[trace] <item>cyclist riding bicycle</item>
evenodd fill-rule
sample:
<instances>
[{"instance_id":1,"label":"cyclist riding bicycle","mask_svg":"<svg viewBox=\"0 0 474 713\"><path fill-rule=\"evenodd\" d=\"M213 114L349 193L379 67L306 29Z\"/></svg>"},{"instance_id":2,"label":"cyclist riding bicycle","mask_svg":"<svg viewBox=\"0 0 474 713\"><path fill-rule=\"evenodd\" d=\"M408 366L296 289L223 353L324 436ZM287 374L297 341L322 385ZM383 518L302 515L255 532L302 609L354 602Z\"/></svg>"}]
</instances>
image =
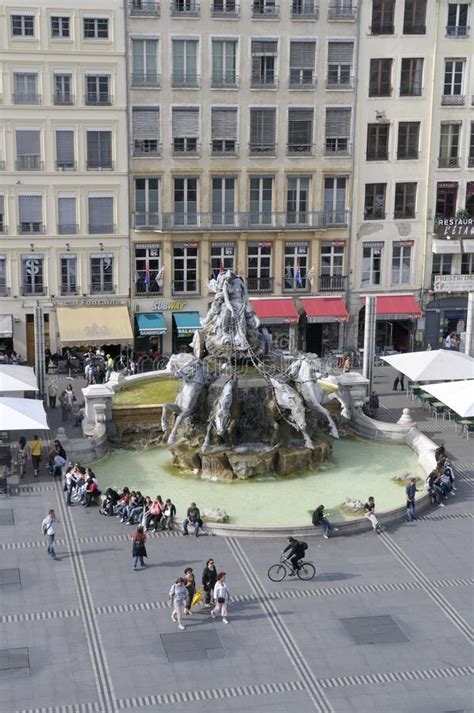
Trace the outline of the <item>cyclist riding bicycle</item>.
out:
<instances>
[{"instance_id":1,"label":"cyclist riding bicycle","mask_svg":"<svg viewBox=\"0 0 474 713\"><path fill-rule=\"evenodd\" d=\"M308 549L307 543L299 541L294 538L291 535L288 539L288 544L286 548L282 551L282 555L288 552L286 559L290 561L292 565L293 569L289 576L295 576L296 572L300 569L300 561L304 558L306 550Z\"/></svg>"}]
</instances>

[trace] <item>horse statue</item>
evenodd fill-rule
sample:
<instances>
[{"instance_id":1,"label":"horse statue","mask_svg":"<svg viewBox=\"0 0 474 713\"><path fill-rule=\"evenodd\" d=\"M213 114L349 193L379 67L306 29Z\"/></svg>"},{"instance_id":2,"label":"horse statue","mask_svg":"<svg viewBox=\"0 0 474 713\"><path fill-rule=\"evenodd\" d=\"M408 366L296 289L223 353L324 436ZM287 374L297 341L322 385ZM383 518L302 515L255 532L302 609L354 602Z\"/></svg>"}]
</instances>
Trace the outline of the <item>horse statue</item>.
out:
<instances>
[{"instance_id":1,"label":"horse statue","mask_svg":"<svg viewBox=\"0 0 474 713\"><path fill-rule=\"evenodd\" d=\"M202 453L210 452L211 444L211 436L214 429L218 437L222 438L231 431L232 424L231 411L236 381L236 377L231 377L226 382L218 398L215 403L211 413L209 417L209 421L205 439L202 448Z\"/></svg>"},{"instance_id":2,"label":"horse statue","mask_svg":"<svg viewBox=\"0 0 474 713\"><path fill-rule=\"evenodd\" d=\"M178 414L167 441L168 446L176 443L178 430L183 420L189 417L195 412L201 393L212 381L212 376L202 361L190 355L187 359L183 360L182 355L172 355L165 369L174 377L182 380L182 385L177 395L175 403L165 403L162 408L161 427L164 433L168 432L169 424L169 413Z\"/></svg>"},{"instance_id":3,"label":"horse statue","mask_svg":"<svg viewBox=\"0 0 474 713\"><path fill-rule=\"evenodd\" d=\"M305 446L310 449L314 449L314 445L307 429L304 404L300 395L287 383L278 379L270 377L270 382L272 386L274 395L277 405L282 411L289 412L288 421L295 429L303 435Z\"/></svg>"}]
</instances>

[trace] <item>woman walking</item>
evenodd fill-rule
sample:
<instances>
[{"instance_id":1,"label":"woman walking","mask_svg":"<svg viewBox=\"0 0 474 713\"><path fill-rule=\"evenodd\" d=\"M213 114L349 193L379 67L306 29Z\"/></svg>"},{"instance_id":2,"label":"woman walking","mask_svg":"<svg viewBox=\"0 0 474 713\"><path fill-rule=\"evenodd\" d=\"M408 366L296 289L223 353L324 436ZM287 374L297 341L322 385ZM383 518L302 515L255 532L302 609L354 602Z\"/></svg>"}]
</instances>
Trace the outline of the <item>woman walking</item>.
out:
<instances>
[{"instance_id":1,"label":"woman walking","mask_svg":"<svg viewBox=\"0 0 474 713\"><path fill-rule=\"evenodd\" d=\"M184 578L180 577L176 581L172 586L169 592L169 600L173 610L171 616L172 621L177 622L179 630L183 630L186 628L182 623L182 618L187 598L187 590L185 586Z\"/></svg>"},{"instance_id":2,"label":"woman walking","mask_svg":"<svg viewBox=\"0 0 474 713\"><path fill-rule=\"evenodd\" d=\"M26 439L23 435L19 440L17 446L17 459L20 477L24 478L26 471L26 466L28 455L28 449Z\"/></svg>"},{"instance_id":3,"label":"woman walking","mask_svg":"<svg viewBox=\"0 0 474 713\"><path fill-rule=\"evenodd\" d=\"M196 590L196 584L195 577L193 573L193 569L191 567L187 567L184 571L184 582L187 592L187 597L185 611L185 615L189 615L192 613L191 610L192 603Z\"/></svg>"},{"instance_id":4,"label":"woman walking","mask_svg":"<svg viewBox=\"0 0 474 713\"><path fill-rule=\"evenodd\" d=\"M214 588L217 581L217 572L215 564L212 558L207 561L207 562L202 574L202 585L204 589L205 593L205 606L210 608Z\"/></svg>"},{"instance_id":5,"label":"woman walking","mask_svg":"<svg viewBox=\"0 0 474 713\"><path fill-rule=\"evenodd\" d=\"M217 580L215 585L213 594L215 602L215 606L211 611L211 615L214 619L217 614L221 614L223 623L228 625L227 612L227 605L229 597L229 592L225 580L226 572L220 572L217 576Z\"/></svg>"},{"instance_id":6,"label":"woman walking","mask_svg":"<svg viewBox=\"0 0 474 713\"><path fill-rule=\"evenodd\" d=\"M147 556L146 545L146 541L147 537L142 526L138 526L136 532L132 536L132 553L133 571L138 570L138 561L141 567L145 567L144 558L148 557Z\"/></svg>"}]
</instances>

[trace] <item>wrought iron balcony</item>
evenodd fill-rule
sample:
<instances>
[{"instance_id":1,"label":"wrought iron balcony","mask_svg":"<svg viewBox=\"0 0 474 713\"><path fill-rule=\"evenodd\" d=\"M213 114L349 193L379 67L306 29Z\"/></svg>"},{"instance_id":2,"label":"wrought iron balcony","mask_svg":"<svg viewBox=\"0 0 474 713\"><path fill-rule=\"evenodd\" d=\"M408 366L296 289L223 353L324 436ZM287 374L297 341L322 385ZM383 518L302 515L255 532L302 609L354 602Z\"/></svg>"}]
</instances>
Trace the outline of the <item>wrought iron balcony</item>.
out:
<instances>
[{"instance_id":1,"label":"wrought iron balcony","mask_svg":"<svg viewBox=\"0 0 474 713\"><path fill-rule=\"evenodd\" d=\"M76 224L58 224L57 229L58 234L61 235L74 235L78 233L78 225Z\"/></svg>"},{"instance_id":2,"label":"wrought iron balcony","mask_svg":"<svg viewBox=\"0 0 474 713\"><path fill-rule=\"evenodd\" d=\"M236 140L232 139L213 139L210 145L210 152L211 156L216 157L223 157L227 156L232 157L238 156L239 152L239 145Z\"/></svg>"},{"instance_id":3,"label":"wrought iron balcony","mask_svg":"<svg viewBox=\"0 0 474 713\"><path fill-rule=\"evenodd\" d=\"M199 17L200 12L200 8L199 3L195 0L172 0L171 5L171 17L180 17L184 16L189 17Z\"/></svg>"},{"instance_id":4,"label":"wrought iron balcony","mask_svg":"<svg viewBox=\"0 0 474 713\"><path fill-rule=\"evenodd\" d=\"M41 95L36 93L24 92L26 93L20 92L22 93L15 93L12 95L13 99L13 103L17 105L36 105L41 104Z\"/></svg>"},{"instance_id":5,"label":"wrought iron balcony","mask_svg":"<svg viewBox=\"0 0 474 713\"><path fill-rule=\"evenodd\" d=\"M274 19L279 17L280 11L279 2L276 0L253 0L252 7L252 17L255 19Z\"/></svg>"},{"instance_id":6,"label":"wrought iron balcony","mask_svg":"<svg viewBox=\"0 0 474 713\"><path fill-rule=\"evenodd\" d=\"M80 290L78 286L76 285L61 285L60 290L60 294L63 296L72 296L80 294Z\"/></svg>"},{"instance_id":7,"label":"wrought iron balcony","mask_svg":"<svg viewBox=\"0 0 474 713\"><path fill-rule=\"evenodd\" d=\"M462 25L458 25L454 26L446 26L446 37L453 38L458 38L465 39L469 37L470 33L470 26Z\"/></svg>"},{"instance_id":8,"label":"wrought iron balcony","mask_svg":"<svg viewBox=\"0 0 474 713\"><path fill-rule=\"evenodd\" d=\"M157 230L161 228L161 214L157 212L143 213L138 212L134 214L134 226L135 230Z\"/></svg>"},{"instance_id":9,"label":"wrought iron balcony","mask_svg":"<svg viewBox=\"0 0 474 713\"><path fill-rule=\"evenodd\" d=\"M408 35L426 35L426 24L407 24L409 23L403 25L403 34Z\"/></svg>"},{"instance_id":10,"label":"wrought iron balcony","mask_svg":"<svg viewBox=\"0 0 474 713\"><path fill-rule=\"evenodd\" d=\"M334 157L347 157L351 155L352 145L347 138L326 138L325 146L324 151L325 156Z\"/></svg>"},{"instance_id":11,"label":"wrought iron balcony","mask_svg":"<svg viewBox=\"0 0 474 713\"><path fill-rule=\"evenodd\" d=\"M284 292L292 292L301 293L310 292L311 284L309 280L306 276L289 276L286 274L282 274L282 284Z\"/></svg>"},{"instance_id":12,"label":"wrought iron balcony","mask_svg":"<svg viewBox=\"0 0 474 713\"><path fill-rule=\"evenodd\" d=\"M157 157L161 156L162 152L162 147L161 143L156 140L152 139L135 139L132 145L132 154L134 158L140 158Z\"/></svg>"},{"instance_id":13,"label":"wrought iron balcony","mask_svg":"<svg viewBox=\"0 0 474 713\"><path fill-rule=\"evenodd\" d=\"M44 168L44 164L39 155L23 155L17 157L15 164L15 169L18 171L42 171Z\"/></svg>"},{"instance_id":14,"label":"wrought iron balcony","mask_svg":"<svg viewBox=\"0 0 474 713\"><path fill-rule=\"evenodd\" d=\"M88 224L88 234L116 234L116 225L107 223L102 224Z\"/></svg>"},{"instance_id":15,"label":"wrought iron balcony","mask_svg":"<svg viewBox=\"0 0 474 713\"><path fill-rule=\"evenodd\" d=\"M45 234L45 227L43 223L34 221L30 222L22 221L18 226L17 230L18 234Z\"/></svg>"},{"instance_id":16,"label":"wrought iron balcony","mask_svg":"<svg viewBox=\"0 0 474 713\"><path fill-rule=\"evenodd\" d=\"M269 293L273 292L274 277L247 277L247 288L249 292L256 293Z\"/></svg>"},{"instance_id":17,"label":"wrought iron balcony","mask_svg":"<svg viewBox=\"0 0 474 713\"><path fill-rule=\"evenodd\" d=\"M268 72L264 74L256 73L252 73L251 80L251 88L261 88L272 89L276 88L278 83L278 79L276 73L272 72Z\"/></svg>"},{"instance_id":18,"label":"wrought iron balcony","mask_svg":"<svg viewBox=\"0 0 474 713\"><path fill-rule=\"evenodd\" d=\"M328 76L326 82L326 88L329 90L345 90L354 88L354 76L333 76L335 77Z\"/></svg>"},{"instance_id":19,"label":"wrought iron balcony","mask_svg":"<svg viewBox=\"0 0 474 713\"><path fill-rule=\"evenodd\" d=\"M328 20L333 21L354 21L357 16L357 7L355 4L349 3L344 0L341 2L330 3L328 9Z\"/></svg>"},{"instance_id":20,"label":"wrought iron balcony","mask_svg":"<svg viewBox=\"0 0 474 713\"><path fill-rule=\"evenodd\" d=\"M403 208L395 209L393 216L395 220L412 220L416 218L416 213L414 209L407 207Z\"/></svg>"},{"instance_id":21,"label":"wrought iron balcony","mask_svg":"<svg viewBox=\"0 0 474 713\"><path fill-rule=\"evenodd\" d=\"M56 162L56 170L61 171L76 171L76 163L73 159L72 161L66 160L59 160L57 161Z\"/></svg>"},{"instance_id":22,"label":"wrought iron balcony","mask_svg":"<svg viewBox=\"0 0 474 713\"><path fill-rule=\"evenodd\" d=\"M235 0L213 0L211 7L211 16L216 18L220 18L224 19L229 18L238 18L240 13L240 8L239 3Z\"/></svg>"},{"instance_id":23,"label":"wrought iron balcony","mask_svg":"<svg viewBox=\"0 0 474 713\"><path fill-rule=\"evenodd\" d=\"M84 99L85 105L90 106L111 106L113 102L112 96L109 93L91 94L86 93Z\"/></svg>"},{"instance_id":24,"label":"wrought iron balcony","mask_svg":"<svg viewBox=\"0 0 474 713\"><path fill-rule=\"evenodd\" d=\"M292 157L305 156L312 156L314 152L314 144L305 142L293 142L287 145L287 155Z\"/></svg>"},{"instance_id":25,"label":"wrought iron balcony","mask_svg":"<svg viewBox=\"0 0 474 713\"><path fill-rule=\"evenodd\" d=\"M459 157L447 157L443 156L438 158L438 168L459 168L460 162Z\"/></svg>"},{"instance_id":26,"label":"wrought iron balcony","mask_svg":"<svg viewBox=\"0 0 474 713\"><path fill-rule=\"evenodd\" d=\"M313 20L317 20L319 16L319 7L314 0L292 0L291 11L291 17L294 19Z\"/></svg>"},{"instance_id":27,"label":"wrought iron balcony","mask_svg":"<svg viewBox=\"0 0 474 713\"><path fill-rule=\"evenodd\" d=\"M41 282L37 281L33 284L22 284L21 292L23 296L43 296L46 294L46 290L45 285Z\"/></svg>"},{"instance_id":28,"label":"wrought iron balcony","mask_svg":"<svg viewBox=\"0 0 474 713\"><path fill-rule=\"evenodd\" d=\"M395 29L393 24L386 24L380 23L374 25L370 27L370 34L375 35L393 35Z\"/></svg>"},{"instance_id":29,"label":"wrought iron balcony","mask_svg":"<svg viewBox=\"0 0 474 713\"><path fill-rule=\"evenodd\" d=\"M290 74L288 82L289 89L310 90L315 88L317 83L316 75L314 70L297 68L290 68Z\"/></svg>"},{"instance_id":30,"label":"wrought iron balcony","mask_svg":"<svg viewBox=\"0 0 474 713\"><path fill-rule=\"evenodd\" d=\"M234 71L225 71L221 72L213 71L211 81L211 86L214 88L233 88L238 87L239 83L239 78Z\"/></svg>"},{"instance_id":31,"label":"wrought iron balcony","mask_svg":"<svg viewBox=\"0 0 474 713\"><path fill-rule=\"evenodd\" d=\"M8 234L8 227L5 223L1 222L0 223L0 234Z\"/></svg>"},{"instance_id":32,"label":"wrought iron balcony","mask_svg":"<svg viewBox=\"0 0 474 713\"><path fill-rule=\"evenodd\" d=\"M92 281L89 288L89 294L116 294L118 290L116 285L109 284L108 282L100 281Z\"/></svg>"},{"instance_id":33,"label":"wrought iron balcony","mask_svg":"<svg viewBox=\"0 0 474 713\"><path fill-rule=\"evenodd\" d=\"M474 156L470 156L468 159L468 168L474 168Z\"/></svg>"},{"instance_id":34,"label":"wrought iron balcony","mask_svg":"<svg viewBox=\"0 0 474 713\"><path fill-rule=\"evenodd\" d=\"M178 280L172 280L171 285L171 292L173 296L182 295L195 295L200 294L200 281L197 279L184 279Z\"/></svg>"},{"instance_id":35,"label":"wrought iron balcony","mask_svg":"<svg viewBox=\"0 0 474 713\"><path fill-rule=\"evenodd\" d=\"M6 297L10 296L10 288L8 287L7 286L5 281L0 281L0 297Z\"/></svg>"},{"instance_id":36,"label":"wrought iron balcony","mask_svg":"<svg viewBox=\"0 0 474 713\"><path fill-rule=\"evenodd\" d=\"M343 210L327 211L297 211L275 212L270 211L254 212L248 212L200 213L196 212L180 213L163 213L158 215L156 226L149 226L150 229L168 231L221 231L283 230L308 230L334 228L342 228L348 225L349 219L349 211ZM135 227L139 229L137 225L135 220Z\"/></svg>"},{"instance_id":37,"label":"wrought iron balcony","mask_svg":"<svg viewBox=\"0 0 474 713\"><path fill-rule=\"evenodd\" d=\"M409 160L418 159L419 155L419 153L418 149L412 148L408 148L406 149L397 151L397 160Z\"/></svg>"},{"instance_id":38,"label":"wrought iron balcony","mask_svg":"<svg viewBox=\"0 0 474 713\"><path fill-rule=\"evenodd\" d=\"M174 139L172 145L172 153L173 157L179 158L184 157L199 157L201 152L201 144L194 140Z\"/></svg>"},{"instance_id":39,"label":"wrought iron balcony","mask_svg":"<svg viewBox=\"0 0 474 713\"><path fill-rule=\"evenodd\" d=\"M319 278L319 292L338 292L346 290L347 282L347 277L340 275L321 275Z\"/></svg>"},{"instance_id":40,"label":"wrought iron balcony","mask_svg":"<svg viewBox=\"0 0 474 713\"><path fill-rule=\"evenodd\" d=\"M250 156L262 156L275 157L277 153L277 146L276 142L269 143L255 142L251 142L249 145L249 152Z\"/></svg>"},{"instance_id":41,"label":"wrought iron balcony","mask_svg":"<svg viewBox=\"0 0 474 713\"><path fill-rule=\"evenodd\" d=\"M172 88L195 88L199 87L200 83L200 76L196 74L192 74L188 73L184 74L181 72L173 72L172 77Z\"/></svg>"},{"instance_id":42,"label":"wrought iron balcony","mask_svg":"<svg viewBox=\"0 0 474 713\"><path fill-rule=\"evenodd\" d=\"M153 16L158 17L160 13L160 7L159 2L154 2L150 0L133 0L129 5L130 16Z\"/></svg>"},{"instance_id":43,"label":"wrought iron balcony","mask_svg":"<svg viewBox=\"0 0 474 713\"><path fill-rule=\"evenodd\" d=\"M69 93L62 93L58 94L53 94L53 101L54 105L59 106L70 106L74 104L74 95Z\"/></svg>"},{"instance_id":44,"label":"wrought iron balcony","mask_svg":"<svg viewBox=\"0 0 474 713\"><path fill-rule=\"evenodd\" d=\"M446 106L464 106L466 99L465 95L449 94L447 95L442 95L441 100L441 105Z\"/></svg>"},{"instance_id":45,"label":"wrought iron balcony","mask_svg":"<svg viewBox=\"0 0 474 713\"><path fill-rule=\"evenodd\" d=\"M150 279L148 285L145 276L145 271L138 271L136 276L135 287L135 295L140 296L147 295L154 296L163 294L163 287L157 284L156 279Z\"/></svg>"},{"instance_id":46,"label":"wrought iron balcony","mask_svg":"<svg viewBox=\"0 0 474 713\"><path fill-rule=\"evenodd\" d=\"M100 163L96 160L92 161L87 161L87 171L114 171L114 164L112 161L108 162L109 161L104 161Z\"/></svg>"},{"instance_id":47,"label":"wrought iron balcony","mask_svg":"<svg viewBox=\"0 0 474 713\"><path fill-rule=\"evenodd\" d=\"M131 81L132 87L139 87L143 88L150 87L159 87L161 84L161 77L158 73L154 72L143 72L139 73L135 72L131 76Z\"/></svg>"},{"instance_id":48,"label":"wrought iron balcony","mask_svg":"<svg viewBox=\"0 0 474 713\"><path fill-rule=\"evenodd\" d=\"M366 161L387 161L389 157L388 149L384 147L377 149L370 149L366 151Z\"/></svg>"}]
</instances>

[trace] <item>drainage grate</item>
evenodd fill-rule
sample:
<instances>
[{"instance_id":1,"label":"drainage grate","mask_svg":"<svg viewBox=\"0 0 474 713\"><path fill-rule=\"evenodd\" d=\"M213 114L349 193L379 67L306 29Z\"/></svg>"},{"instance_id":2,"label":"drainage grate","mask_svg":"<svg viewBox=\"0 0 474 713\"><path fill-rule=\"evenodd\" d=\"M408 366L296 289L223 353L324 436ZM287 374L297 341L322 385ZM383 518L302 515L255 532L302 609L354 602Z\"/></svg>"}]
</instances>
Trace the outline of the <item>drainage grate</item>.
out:
<instances>
[{"instance_id":1,"label":"drainage grate","mask_svg":"<svg viewBox=\"0 0 474 713\"><path fill-rule=\"evenodd\" d=\"M18 568L12 569L0 569L0 587L5 586L17 586L21 587L20 571Z\"/></svg>"},{"instance_id":2,"label":"drainage grate","mask_svg":"<svg viewBox=\"0 0 474 713\"><path fill-rule=\"evenodd\" d=\"M401 643L409 641L407 637L391 615L381 615L380 616L358 617L341 619L342 624L355 643L359 645L370 644L384 644Z\"/></svg>"},{"instance_id":3,"label":"drainage grate","mask_svg":"<svg viewBox=\"0 0 474 713\"><path fill-rule=\"evenodd\" d=\"M29 669L29 652L28 648L17 648L15 649L4 649L0 650L0 671L10 671L18 669Z\"/></svg>"},{"instance_id":4,"label":"drainage grate","mask_svg":"<svg viewBox=\"0 0 474 713\"><path fill-rule=\"evenodd\" d=\"M206 655L209 660L213 660L225 656L225 651L217 633L212 630L204 630L200 631L190 631L168 634L161 634L161 640L167 657L170 662L182 662L200 660Z\"/></svg>"},{"instance_id":5,"label":"drainage grate","mask_svg":"<svg viewBox=\"0 0 474 713\"><path fill-rule=\"evenodd\" d=\"M0 526L4 525L9 526L14 525L14 519L13 510L11 509L0 509Z\"/></svg>"}]
</instances>

